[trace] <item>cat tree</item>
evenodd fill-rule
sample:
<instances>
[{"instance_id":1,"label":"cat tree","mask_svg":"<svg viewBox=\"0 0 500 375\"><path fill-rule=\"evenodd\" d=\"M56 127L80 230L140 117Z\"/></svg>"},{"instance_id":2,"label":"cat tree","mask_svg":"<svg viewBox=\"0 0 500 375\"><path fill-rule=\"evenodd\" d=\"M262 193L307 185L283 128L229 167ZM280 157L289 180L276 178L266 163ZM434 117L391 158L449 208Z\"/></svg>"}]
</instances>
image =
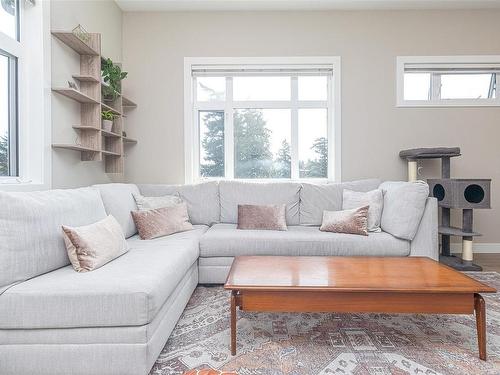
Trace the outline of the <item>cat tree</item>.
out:
<instances>
[{"instance_id":1,"label":"cat tree","mask_svg":"<svg viewBox=\"0 0 500 375\"><path fill-rule=\"evenodd\" d=\"M408 162L408 181L417 181L418 169L418 160L425 159L441 159L441 179L428 179L430 196L435 197L441 210L441 224L438 230L441 237L441 252L440 261L456 269L471 271L478 271L483 270L480 266L473 264L473 238L482 234L473 231L473 209L490 209L490 191L491 179L451 179L450 174L450 158L460 156L460 148L423 148L402 150L399 155ZM462 237L462 254L461 258L452 255L450 249L450 236ZM462 209L462 228L451 226L451 209Z\"/></svg>"}]
</instances>

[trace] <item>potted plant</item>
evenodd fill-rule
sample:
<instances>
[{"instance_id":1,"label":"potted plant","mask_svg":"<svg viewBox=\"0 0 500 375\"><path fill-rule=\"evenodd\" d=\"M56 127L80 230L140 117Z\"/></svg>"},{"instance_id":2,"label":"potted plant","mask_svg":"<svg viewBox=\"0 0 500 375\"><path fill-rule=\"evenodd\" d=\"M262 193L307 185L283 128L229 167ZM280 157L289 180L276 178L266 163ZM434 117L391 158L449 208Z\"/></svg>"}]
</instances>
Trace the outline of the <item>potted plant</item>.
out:
<instances>
[{"instance_id":1,"label":"potted plant","mask_svg":"<svg viewBox=\"0 0 500 375\"><path fill-rule=\"evenodd\" d=\"M101 112L102 122L102 129L111 133L113 125L113 121L118 117L117 115L110 111L103 111Z\"/></svg>"},{"instance_id":2,"label":"potted plant","mask_svg":"<svg viewBox=\"0 0 500 375\"><path fill-rule=\"evenodd\" d=\"M101 66L102 76L104 84L103 85L103 96L104 100L110 101L114 101L120 94L121 90L121 81L127 76L128 72L122 72L120 66L114 64L110 58L102 59Z\"/></svg>"}]
</instances>

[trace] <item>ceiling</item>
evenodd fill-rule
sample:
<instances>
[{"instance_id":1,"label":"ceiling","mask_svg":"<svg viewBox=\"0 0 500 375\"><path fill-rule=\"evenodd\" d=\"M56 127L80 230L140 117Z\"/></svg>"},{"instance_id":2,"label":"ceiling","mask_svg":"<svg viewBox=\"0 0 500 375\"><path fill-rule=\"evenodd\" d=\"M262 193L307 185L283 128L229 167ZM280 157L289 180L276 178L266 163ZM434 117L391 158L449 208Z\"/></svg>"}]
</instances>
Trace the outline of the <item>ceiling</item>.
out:
<instances>
[{"instance_id":1,"label":"ceiling","mask_svg":"<svg viewBox=\"0 0 500 375\"><path fill-rule=\"evenodd\" d=\"M500 0L115 0L119 6L124 11L222 11L245 10L358 10L368 9L370 10L383 9L491 9L495 8L500 9Z\"/></svg>"}]
</instances>

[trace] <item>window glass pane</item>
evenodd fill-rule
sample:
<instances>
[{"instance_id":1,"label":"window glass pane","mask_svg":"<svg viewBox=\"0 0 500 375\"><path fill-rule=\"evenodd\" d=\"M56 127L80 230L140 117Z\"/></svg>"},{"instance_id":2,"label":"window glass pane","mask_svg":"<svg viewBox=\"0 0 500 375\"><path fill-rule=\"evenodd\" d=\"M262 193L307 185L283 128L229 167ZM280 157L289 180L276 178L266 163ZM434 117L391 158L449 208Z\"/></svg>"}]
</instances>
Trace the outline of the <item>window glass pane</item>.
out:
<instances>
[{"instance_id":1,"label":"window glass pane","mask_svg":"<svg viewBox=\"0 0 500 375\"><path fill-rule=\"evenodd\" d=\"M404 73L404 100L429 100L430 84L430 73Z\"/></svg>"},{"instance_id":2,"label":"window glass pane","mask_svg":"<svg viewBox=\"0 0 500 375\"><path fill-rule=\"evenodd\" d=\"M10 176L10 156L9 133L10 96L9 83L9 57L0 54L0 176Z\"/></svg>"},{"instance_id":3,"label":"window glass pane","mask_svg":"<svg viewBox=\"0 0 500 375\"><path fill-rule=\"evenodd\" d=\"M220 111L199 111L199 123L200 145L200 176L205 177L224 177L224 112Z\"/></svg>"},{"instance_id":4,"label":"window glass pane","mask_svg":"<svg viewBox=\"0 0 500 375\"><path fill-rule=\"evenodd\" d=\"M235 178L291 178L291 154L290 150L291 126L291 111L287 109L239 109L234 111L234 174Z\"/></svg>"},{"instance_id":5,"label":"window glass pane","mask_svg":"<svg viewBox=\"0 0 500 375\"><path fill-rule=\"evenodd\" d=\"M14 39L17 39L17 0L0 0L0 32L1 32Z\"/></svg>"},{"instance_id":6,"label":"window glass pane","mask_svg":"<svg viewBox=\"0 0 500 375\"><path fill-rule=\"evenodd\" d=\"M298 76L298 100L327 100L327 76Z\"/></svg>"},{"instance_id":7,"label":"window glass pane","mask_svg":"<svg viewBox=\"0 0 500 375\"><path fill-rule=\"evenodd\" d=\"M261 77L246 76L242 77L233 77L233 95L235 101L282 100L290 100L291 96L291 85L290 77Z\"/></svg>"},{"instance_id":8,"label":"window glass pane","mask_svg":"<svg viewBox=\"0 0 500 375\"><path fill-rule=\"evenodd\" d=\"M299 178L327 178L328 164L327 117L327 109L300 109L298 112L299 140L298 138Z\"/></svg>"},{"instance_id":9,"label":"window glass pane","mask_svg":"<svg viewBox=\"0 0 500 375\"><path fill-rule=\"evenodd\" d=\"M221 101L225 100L225 88L226 84L225 81L225 77L196 77L197 85L197 101Z\"/></svg>"},{"instance_id":10,"label":"window glass pane","mask_svg":"<svg viewBox=\"0 0 500 375\"><path fill-rule=\"evenodd\" d=\"M492 74L441 74L441 99L484 99L489 97L490 85L492 78Z\"/></svg>"}]
</instances>

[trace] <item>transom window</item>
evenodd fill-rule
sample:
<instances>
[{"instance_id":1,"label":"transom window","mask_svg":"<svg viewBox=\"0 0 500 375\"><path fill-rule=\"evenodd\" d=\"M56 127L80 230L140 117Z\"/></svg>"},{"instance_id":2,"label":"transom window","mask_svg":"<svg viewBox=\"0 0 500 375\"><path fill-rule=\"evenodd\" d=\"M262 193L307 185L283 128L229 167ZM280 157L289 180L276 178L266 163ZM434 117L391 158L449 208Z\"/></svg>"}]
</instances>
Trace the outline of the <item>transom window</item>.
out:
<instances>
[{"instance_id":1,"label":"transom window","mask_svg":"<svg viewBox=\"0 0 500 375\"><path fill-rule=\"evenodd\" d=\"M190 76L192 89L190 126L192 130L192 148L191 172L194 178L279 179L319 179L334 178L335 146L333 94L334 82L334 64L258 64L232 65L190 64Z\"/></svg>"},{"instance_id":2,"label":"transom window","mask_svg":"<svg viewBox=\"0 0 500 375\"><path fill-rule=\"evenodd\" d=\"M447 57L398 57L398 105L405 106L500 106L500 98L497 91L497 84L500 71L500 56L451 56Z\"/></svg>"}]
</instances>

